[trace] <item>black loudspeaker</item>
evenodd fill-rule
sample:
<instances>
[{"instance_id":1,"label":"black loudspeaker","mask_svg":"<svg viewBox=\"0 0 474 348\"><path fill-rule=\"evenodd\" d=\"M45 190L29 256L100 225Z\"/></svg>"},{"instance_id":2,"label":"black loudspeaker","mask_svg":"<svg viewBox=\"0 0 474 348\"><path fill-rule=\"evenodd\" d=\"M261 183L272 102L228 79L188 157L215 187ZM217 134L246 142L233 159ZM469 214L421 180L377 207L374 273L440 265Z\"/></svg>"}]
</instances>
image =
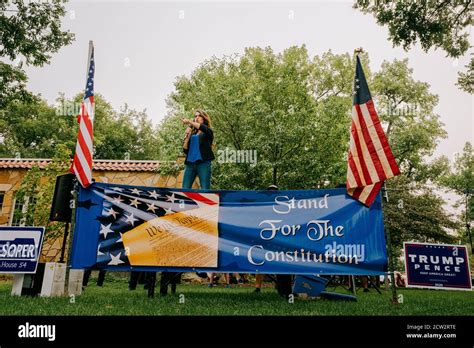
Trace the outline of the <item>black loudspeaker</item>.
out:
<instances>
[{"instance_id":1,"label":"black loudspeaker","mask_svg":"<svg viewBox=\"0 0 474 348\"><path fill-rule=\"evenodd\" d=\"M57 177L56 183L50 215L50 221L54 221L71 222L72 210L70 206L70 202L73 198L71 192L74 188L74 182L75 174L66 174Z\"/></svg>"}]
</instances>

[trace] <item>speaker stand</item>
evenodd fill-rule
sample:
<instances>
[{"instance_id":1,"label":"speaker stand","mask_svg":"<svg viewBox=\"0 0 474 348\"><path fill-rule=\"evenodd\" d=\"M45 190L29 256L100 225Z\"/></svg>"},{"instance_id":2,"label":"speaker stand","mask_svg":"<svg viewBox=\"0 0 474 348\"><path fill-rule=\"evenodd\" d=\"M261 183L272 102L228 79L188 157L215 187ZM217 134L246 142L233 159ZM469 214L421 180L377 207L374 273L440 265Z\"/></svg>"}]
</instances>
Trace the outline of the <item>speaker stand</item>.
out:
<instances>
[{"instance_id":1,"label":"speaker stand","mask_svg":"<svg viewBox=\"0 0 474 348\"><path fill-rule=\"evenodd\" d=\"M65 253L66 243L69 231L69 222L66 222L65 225L65 229L62 244L62 246L60 260L59 262L62 263L64 262L64 257Z\"/></svg>"}]
</instances>

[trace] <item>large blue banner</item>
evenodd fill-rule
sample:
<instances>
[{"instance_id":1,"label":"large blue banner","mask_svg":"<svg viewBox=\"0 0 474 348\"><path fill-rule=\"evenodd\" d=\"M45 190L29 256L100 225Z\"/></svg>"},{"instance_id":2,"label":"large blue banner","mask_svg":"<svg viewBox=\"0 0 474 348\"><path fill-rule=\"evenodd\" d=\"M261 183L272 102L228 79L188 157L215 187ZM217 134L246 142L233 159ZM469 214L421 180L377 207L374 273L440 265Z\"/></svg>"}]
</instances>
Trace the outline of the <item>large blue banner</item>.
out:
<instances>
[{"instance_id":1,"label":"large blue banner","mask_svg":"<svg viewBox=\"0 0 474 348\"><path fill-rule=\"evenodd\" d=\"M95 183L86 189L80 189L76 214L71 263L72 268L81 269L87 268L117 270L163 270L184 272L197 271L256 273L327 274L377 275L386 272L387 260L380 195L369 209L346 194L346 189L274 191L233 191L165 189L152 187L140 187L100 183Z\"/></svg>"},{"instance_id":2,"label":"large blue banner","mask_svg":"<svg viewBox=\"0 0 474 348\"><path fill-rule=\"evenodd\" d=\"M432 288L454 290L471 290L471 276L469 268L469 261L467 247L462 245L451 245L427 243L412 243L404 242L405 260L405 264L407 276L407 287Z\"/></svg>"}]
</instances>

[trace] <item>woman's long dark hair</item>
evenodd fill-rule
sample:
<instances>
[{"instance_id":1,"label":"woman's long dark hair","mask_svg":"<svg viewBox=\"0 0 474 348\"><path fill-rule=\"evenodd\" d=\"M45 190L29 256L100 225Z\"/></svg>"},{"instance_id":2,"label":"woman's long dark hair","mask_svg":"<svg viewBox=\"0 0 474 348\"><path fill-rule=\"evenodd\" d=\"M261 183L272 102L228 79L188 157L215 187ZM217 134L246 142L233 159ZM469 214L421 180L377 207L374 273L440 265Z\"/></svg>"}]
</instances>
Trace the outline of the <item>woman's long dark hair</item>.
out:
<instances>
[{"instance_id":1,"label":"woman's long dark hair","mask_svg":"<svg viewBox=\"0 0 474 348\"><path fill-rule=\"evenodd\" d=\"M204 122L205 125L211 128L212 128L212 124L210 116L203 110L199 109L195 110L195 113L199 113L199 115L203 118Z\"/></svg>"},{"instance_id":2,"label":"woman's long dark hair","mask_svg":"<svg viewBox=\"0 0 474 348\"><path fill-rule=\"evenodd\" d=\"M204 124L210 128L212 128L212 124L210 116L203 110L199 109L197 109L195 110L195 114L197 113L203 118L204 122ZM193 134L195 134L199 131L197 129L193 129ZM213 151L215 148L215 144L213 140L212 146L211 144Z\"/></svg>"},{"instance_id":3,"label":"woman's long dark hair","mask_svg":"<svg viewBox=\"0 0 474 348\"><path fill-rule=\"evenodd\" d=\"M204 125L209 126L207 127L212 128L212 124L210 116L203 110L199 109L196 109L194 114L198 113L200 114L198 115L202 117L204 121ZM193 130L193 134L195 134L199 131L198 130L194 128Z\"/></svg>"}]
</instances>

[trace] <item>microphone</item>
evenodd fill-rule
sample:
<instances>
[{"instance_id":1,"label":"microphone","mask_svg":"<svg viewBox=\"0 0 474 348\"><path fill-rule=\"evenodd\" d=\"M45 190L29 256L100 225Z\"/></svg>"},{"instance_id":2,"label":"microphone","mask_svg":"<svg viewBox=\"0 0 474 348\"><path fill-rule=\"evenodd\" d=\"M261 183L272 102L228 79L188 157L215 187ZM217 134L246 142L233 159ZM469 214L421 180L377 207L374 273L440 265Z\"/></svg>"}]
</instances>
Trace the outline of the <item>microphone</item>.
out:
<instances>
[{"instance_id":1,"label":"microphone","mask_svg":"<svg viewBox=\"0 0 474 348\"><path fill-rule=\"evenodd\" d=\"M188 126L185 131L185 135L184 139L187 140L185 139L189 136L188 135L192 134L192 132L194 128L192 125L188 125ZM190 131L187 130L189 129Z\"/></svg>"}]
</instances>

